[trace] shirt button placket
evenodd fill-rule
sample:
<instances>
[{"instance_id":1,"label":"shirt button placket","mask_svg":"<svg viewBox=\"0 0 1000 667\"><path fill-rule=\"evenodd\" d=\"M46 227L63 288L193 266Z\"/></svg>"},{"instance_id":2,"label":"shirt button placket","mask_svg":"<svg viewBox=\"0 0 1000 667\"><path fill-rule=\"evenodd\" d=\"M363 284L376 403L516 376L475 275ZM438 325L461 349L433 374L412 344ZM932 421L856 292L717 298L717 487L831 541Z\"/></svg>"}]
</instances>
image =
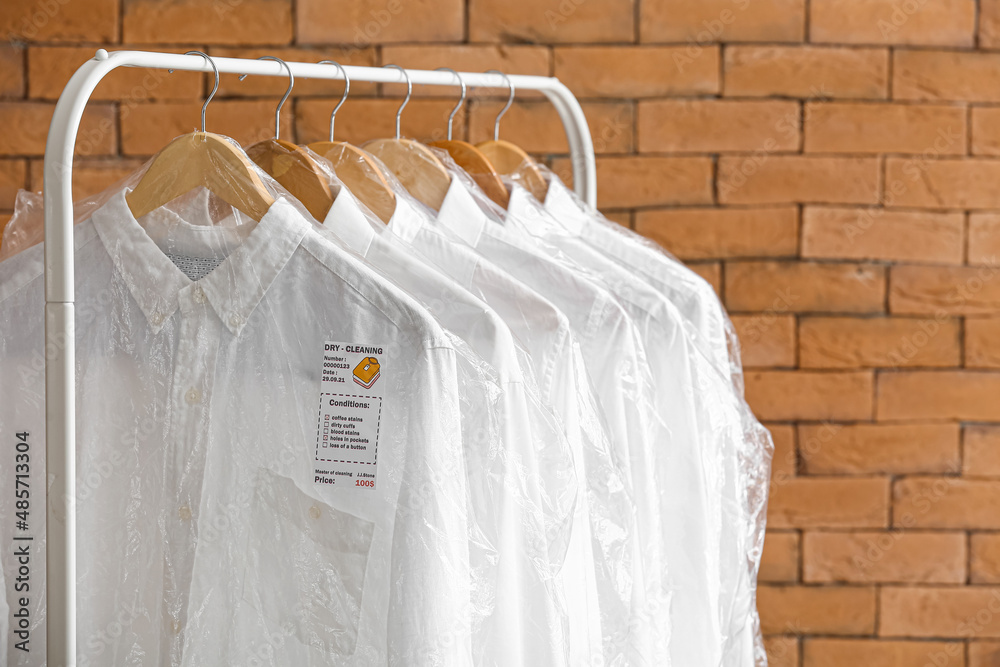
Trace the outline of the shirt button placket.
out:
<instances>
[{"instance_id":1,"label":"shirt button placket","mask_svg":"<svg viewBox=\"0 0 1000 667\"><path fill-rule=\"evenodd\" d=\"M209 436L207 401L211 389L208 383L214 372L221 329L214 310L204 307L207 298L202 288L196 285L180 295L180 322L174 372L171 407L171 443L174 449L170 458L174 475L171 482L172 505L163 509L170 514L174 530L167 553L172 561L175 579L170 585L179 597L166 602L178 611L174 627L176 645L171 649L176 652L181 650L183 629L187 619L187 607L198 602L188 596L196 594L190 586L197 567L194 556L199 524L199 510L205 489L203 476L206 459L206 443Z\"/></svg>"}]
</instances>

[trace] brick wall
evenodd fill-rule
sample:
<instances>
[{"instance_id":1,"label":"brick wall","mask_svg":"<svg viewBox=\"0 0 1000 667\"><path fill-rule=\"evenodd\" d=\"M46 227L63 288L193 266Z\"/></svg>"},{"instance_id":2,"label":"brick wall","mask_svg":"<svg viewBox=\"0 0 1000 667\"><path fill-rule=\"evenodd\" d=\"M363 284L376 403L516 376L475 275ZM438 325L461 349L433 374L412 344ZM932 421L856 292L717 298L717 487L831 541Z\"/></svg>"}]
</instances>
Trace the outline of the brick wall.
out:
<instances>
[{"instance_id":1,"label":"brick wall","mask_svg":"<svg viewBox=\"0 0 1000 667\"><path fill-rule=\"evenodd\" d=\"M10 209L18 187L41 188L41 157L53 103L71 72L99 46L206 50L212 54L401 65L559 75L583 100L599 155L599 203L616 220L661 242L716 285L742 335L748 397L761 419L772 428L777 446L759 601L773 667L1000 665L1000 424L1000 312L1000 159L1000 0L207 0L10 0L0 10L0 195L0 211ZM175 135L194 129L207 79L192 74L119 70L100 86L84 119L75 192L88 195L126 174ZM226 78L208 114L209 129L247 141L266 137L281 80ZM504 121L501 132L566 172L565 145L555 112L537 97L525 93ZM397 101L360 82L338 118L339 138L357 141L390 134ZM340 84L301 81L283 117L286 136L305 142L322 137ZM404 133L418 137L441 137L452 91L421 88L403 116ZM480 91L459 118L459 135L486 138L501 100Z\"/></svg>"}]
</instances>

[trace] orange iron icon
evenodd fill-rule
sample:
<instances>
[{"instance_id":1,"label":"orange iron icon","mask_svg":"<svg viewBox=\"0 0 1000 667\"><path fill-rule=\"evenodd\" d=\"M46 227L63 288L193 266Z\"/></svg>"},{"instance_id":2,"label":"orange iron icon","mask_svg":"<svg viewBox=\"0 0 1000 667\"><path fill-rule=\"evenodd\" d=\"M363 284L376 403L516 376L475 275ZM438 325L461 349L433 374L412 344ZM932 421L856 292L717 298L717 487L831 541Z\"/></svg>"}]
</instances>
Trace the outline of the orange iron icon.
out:
<instances>
[{"instance_id":1,"label":"orange iron icon","mask_svg":"<svg viewBox=\"0 0 1000 667\"><path fill-rule=\"evenodd\" d=\"M355 382L367 389L371 388L380 376L380 366L377 357L366 357L357 365L353 372Z\"/></svg>"}]
</instances>

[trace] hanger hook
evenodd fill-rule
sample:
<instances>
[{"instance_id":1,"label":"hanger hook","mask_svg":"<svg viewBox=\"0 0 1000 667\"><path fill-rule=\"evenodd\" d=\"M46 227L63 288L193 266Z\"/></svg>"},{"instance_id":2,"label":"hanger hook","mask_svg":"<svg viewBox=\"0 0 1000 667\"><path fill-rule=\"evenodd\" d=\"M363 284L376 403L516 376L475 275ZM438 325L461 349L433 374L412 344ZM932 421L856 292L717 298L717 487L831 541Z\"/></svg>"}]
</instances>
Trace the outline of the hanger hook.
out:
<instances>
[{"instance_id":1,"label":"hanger hook","mask_svg":"<svg viewBox=\"0 0 1000 667\"><path fill-rule=\"evenodd\" d=\"M446 67L440 67L435 69L438 71L448 71L454 74L458 80L461 86L461 98L448 117L448 128L447 137L448 141L452 141L453 131L453 120L465 102L467 97L467 88L463 79L459 73L453 69Z\"/></svg>"},{"instance_id":2,"label":"hanger hook","mask_svg":"<svg viewBox=\"0 0 1000 667\"><path fill-rule=\"evenodd\" d=\"M501 76L507 84L509 88L509 96L506 104L501 110L495 119L494 130L494 141L499 140L499 126L502 118L512 105L515 97L515 88L509 77L504 73L496 69L487 70L487 73L494 73Z\"/></svg>"},{"instance_id":3,"label":"hanger hook","mask_svg":"<svg viewBox=\"0 0 1000 667\"><path fill-rule=\"evenodd\" d=\"M277 62L288 72L289 80L289 85L277 106L275 112L275 140L280 139L280 115L283 105L290 95L294 87L294 76L290 68L286 62L281 59L274 56L263 56L256 59L259 60L271 60ZM244 74L239 77L240 81L244 80L248 75Z\"/></svg>"},{"instance_id":4,"label":"hanger hook","mask_svg":"<svg viewBox=\"0 0 1000 667\"><path fill-rule=\"evenodd\" d=\"M200 51L193 50L185 53L185 55L200 55L207 59L214 71L215 79L214 87L206 99L201 110L201 129L202 133L206 133L206 114L207 108L219 88L220 78L219 71L213 59L205 53Z\"/></svg>"},{"instance_id":5,"label":"hanger hook","mask_svg":"<svg viewBox=\"0 0 1000 667\"><path fill-rule=\"evenodd\" d=\"M331 60L323 60L318 64L330 64L336 66L344 77L345 83L345 88L342 97L333 110L330 117L329 137L329 141L333 143L334 131L335 117L340 108L346 101L348 97L350 88L350 79L346 71L343 66L336 62Z\"/></svg>"},{"instance_id":6,"label":"hanger hook","mask_svg":"<svg viewBox=\"0 0 1000 667\"><path fill-rule=\"evenodd\" d=\"M383 65L384 68L391 68L398 69L403 75L406 81L408 89L407 94L403 102L397 111L395 122L395 137L398 141L401 135L400 130L401 115L403 110L409 102L412 94L412 83L408 74L405 69L398 65L392 64Z\"/></svg>"}]
</instances>

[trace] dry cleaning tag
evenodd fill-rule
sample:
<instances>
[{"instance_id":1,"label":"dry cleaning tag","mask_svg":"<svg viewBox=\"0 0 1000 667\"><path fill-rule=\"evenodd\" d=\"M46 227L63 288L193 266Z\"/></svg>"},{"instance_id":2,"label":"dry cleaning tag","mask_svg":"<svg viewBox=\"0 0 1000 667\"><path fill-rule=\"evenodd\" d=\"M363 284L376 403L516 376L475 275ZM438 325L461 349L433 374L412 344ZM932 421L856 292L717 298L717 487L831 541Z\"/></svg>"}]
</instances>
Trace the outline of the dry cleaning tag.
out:
<instances>
[{"instance_id":1,"label":"dry cleaning tag","mask_svg":"<svg viewBox=\"0 0 1000 667\"><path fill-rule=\"evenodd\" d=\"M335 342L326 342L324 348L318 429L314 469L315 483L343 488L375 488L379 438L384 386L381 366L383 350L380 346Z\"/></svg>"}]
</instances>

